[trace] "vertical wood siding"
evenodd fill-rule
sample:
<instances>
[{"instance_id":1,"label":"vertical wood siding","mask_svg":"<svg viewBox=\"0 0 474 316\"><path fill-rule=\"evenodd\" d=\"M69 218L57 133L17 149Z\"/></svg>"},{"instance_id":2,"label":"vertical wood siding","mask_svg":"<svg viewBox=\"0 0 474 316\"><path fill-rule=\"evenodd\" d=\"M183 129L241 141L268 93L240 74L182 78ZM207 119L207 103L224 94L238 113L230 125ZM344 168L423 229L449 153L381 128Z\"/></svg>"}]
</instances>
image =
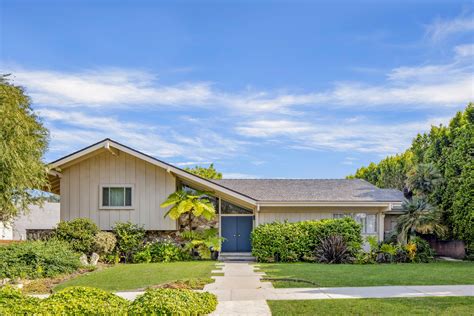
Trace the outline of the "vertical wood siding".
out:
<instances>
[{"instance_id":1,"label":"vertical wood siding","mask_svg":"<svg viewBox=\"0 0 474 316\"><path fill-rule=\"evenodd\" d=\"M130 221L142 225L148 230L176 230L176 222L168 218L164 218L167 209L163 209L159 206L176 189L176 179L162 168L156 166L135 157L122 152L115 156L108 152L103 152L62 170L61 187L61 221L69 220L80 217L87 217L95 221L101 230L110 230L116 222ZM130 184L134 185L133 197L134 209L130 210L113 209L99 210L100 185L107 184Z\"/></svg>"}]
</instances>

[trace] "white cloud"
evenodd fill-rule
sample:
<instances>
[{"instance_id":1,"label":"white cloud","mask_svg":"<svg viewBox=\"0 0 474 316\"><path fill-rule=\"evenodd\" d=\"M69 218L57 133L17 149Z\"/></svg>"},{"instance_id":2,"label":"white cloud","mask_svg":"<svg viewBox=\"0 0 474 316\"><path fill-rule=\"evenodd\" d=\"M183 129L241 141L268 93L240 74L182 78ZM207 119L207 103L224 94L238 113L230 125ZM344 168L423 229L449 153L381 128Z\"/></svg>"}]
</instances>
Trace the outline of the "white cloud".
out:
<instances>
[{"instance_id":1,"label":"white cloud","mask_svg":"<svg viewBox=\"0 0 474 316\"><path fill-rule=\"evenodd\" d=\"M237 152L244 152L243 142L235 141L228 139L209 130L202 130L196 133L191 137L180 135L169 127L155 125L151 126L141 123L132 123L109 117L102 117L97 115L80 112L69 112L47 109L41 109L37 112L44 120L51 133L51 153L58 155L65 154L105 138L110 138L141 151L158 158L183 157L190 159L194 159L201 164L224 157L233 155Z\"/></svg>"},{"instance_id":2,"label":"white cloud","mask_svg":"<svg viewBox=\"0 0 474 316\"><path fill-rule=\"evenodd\" d=\"M357 109L389 108L446 108L463 105L474 99L474 66L472 62L472 44L459 46L454 49L453 62L445 64L432 64L395 67L387 73L387 79L376 85L358 81L334 83L332 88L324 90L315 90L303 93L298 93L271 91L220 91L207 82L184 82L170 85L160 83L153 74L141 71L115 70L108 69L75 73L67 73L44 70L28 70L20 68L9 69L15 76L15 81L26 87L35 104L66 109L75 108L111 108L115 109L128 108L153 110L166 108L170 106L186 109L196 108L216 111L220 110L239 115L274 113L297 115L305 115L305 110L330 106Z\"/></svg>"},{"instance_id":3,"label":"white cloud","mask_svg":"<svg viewBox=\"0 0 474 316\"><path fill-rule=\"evenodd\" d=\"M440 41L454 34L459 33L469 32L474 30L474 17L470 15L469 16L463 15L453 19L437 19L431 24L426 27L426 34L431 40L435 42Z\"/></svg>"},{"instance_id":4,"label":"white cloud","mask_svg":"<svg viewBox=\"0 0 474 316\"><path fill-rule=\"evenodd\" d=\"M287 129L279 125L281 121L250 121L237 128L237 132L244 136L262 139L268 141L276 140L286 143L288 147L297 149L314 150L351 151L366 153L376 153L391 154L400 152L406 149L409 145L412 139L417 133L427 131L431 125L446 124L449 120L448 116L439 118L433 118L420 122L396 123L390 124L367 121L362 124L358 122L352 123L345 121L336 119L325 122L310 125L305 121L299 121L285 122L286 126L294 126L295 128L285 133ZM303 126L304 128L297 130L296 126Z\"/></svg>"},{"instance_id":5,"label":"white cloud","mask_svg":"<svg viewBox=\"0 0 474 316\"><path fill-rule=\"evenodd\" d=\"M462 45L459 45L454 48L454 50L457 56L463 58L470 58L471 64L472 62L472 58L474 55L474 44L466 44Z\"/></svg>"}]
</instances>

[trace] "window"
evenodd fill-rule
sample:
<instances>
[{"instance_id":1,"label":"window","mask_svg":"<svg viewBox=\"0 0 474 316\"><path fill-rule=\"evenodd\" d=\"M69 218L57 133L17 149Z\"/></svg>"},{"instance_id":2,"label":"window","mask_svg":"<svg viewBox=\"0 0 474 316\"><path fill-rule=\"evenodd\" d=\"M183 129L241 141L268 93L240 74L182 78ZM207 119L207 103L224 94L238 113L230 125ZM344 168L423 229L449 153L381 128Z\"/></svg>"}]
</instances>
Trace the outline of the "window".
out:
<instances>
[{"instance_id":1,"label":"window","mask_svg":"<svg viewBox=\"0 0 474 316\"><path fill-rule=\"evenodd\" d=\"M377 231L377 215L375 214L359 213L336 213L332 215L334 219L342 218L347 216L351 217L358 223L362 226L362 231L361 229L362 234L375 234Z\"/></svg>"},{"instance_id":2,"label":"window","mask_svg":"<svg viewBox=\"0 0 474 316\"><path fill-rule=\"evenodd\" d=\"M249 209L244 208L228 202L224 200L221 200L221 214L239 214L244 215L249 214L249 215L253 214L253 211Z\"/></svg>"},{"instance_id":3,"label":"window","mask_svg":"<svg viewBox=\"0 0 474 316\"><path fill-rule=\"evenodd\" d=\"M100 208L104 209L111 208L109 209L116 208L122 208L131 209L133 204L132 203L132 196L133 186L129 185L107 185L105 186L101 186L101 203Z\"/></svg>"}]
</instances>

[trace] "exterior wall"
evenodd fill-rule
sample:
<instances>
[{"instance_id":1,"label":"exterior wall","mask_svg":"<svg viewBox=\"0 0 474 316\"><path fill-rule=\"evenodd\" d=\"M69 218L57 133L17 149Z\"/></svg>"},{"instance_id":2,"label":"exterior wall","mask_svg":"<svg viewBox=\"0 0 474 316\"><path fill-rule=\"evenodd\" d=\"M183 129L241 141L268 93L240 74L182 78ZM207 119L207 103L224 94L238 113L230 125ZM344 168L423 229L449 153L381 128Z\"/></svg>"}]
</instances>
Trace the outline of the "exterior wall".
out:
<instances>
[{"instance_id":1,"label":"exterior wall","mask_svg":"<svg viewBox=\"0 0 474 316\"><path fill-rule=\"evenodd\" d=\"M116 222L130 221L144 226L148 230L176 230L176 222L164 216L167 210L159 206L172 193L176 190L176 178L164 169L120 151L116 156L107 151L104 151L99 154L85 159L62 170L61 187L61 221L82 217L91 218L103 230L110 230ZM100 186L109 184L130 184L134 187L132 195L133 209L99 209Z\"/></svg>"},{"instance_id":2,"label":"exterior wall","mask_svg":"<svg viewBox=\"0 0 474 316\"><path fill-rule=\"evenodd\" d=\"M368 236L372 235L377 236L378 240L383 240L384 224L384 219L383 208L377 207L261 207L260 211L257 215L258 218L257 225L279 221L300 222L298 221L312 220L331 219L335 213L358 213L360 212L370 214L377 214L377 232L374 234L361 234L364 236Z\"/></svg>"},{"instance_id":3,"label":"exterior wall","mask_svg":"<svg viewBox=\"0 0 474 316\"><path fill-rule=\"evenodd\" d=\"M27 240L27 230L51 230L56 226L60 219L60 203L45 202L42 207L35 205L29 206L29 214L18 217L13 223L13 240Z\"/></svg>"}]
</instances>

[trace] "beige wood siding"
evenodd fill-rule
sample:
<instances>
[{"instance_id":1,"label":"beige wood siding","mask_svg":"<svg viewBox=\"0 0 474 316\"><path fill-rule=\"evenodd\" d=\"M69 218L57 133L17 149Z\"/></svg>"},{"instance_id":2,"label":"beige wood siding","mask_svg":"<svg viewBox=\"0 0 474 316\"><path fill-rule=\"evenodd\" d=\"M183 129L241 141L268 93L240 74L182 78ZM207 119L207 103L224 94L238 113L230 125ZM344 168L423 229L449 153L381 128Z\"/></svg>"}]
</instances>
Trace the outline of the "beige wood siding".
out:
<instances>
[{"instance_id":1,"label":"beige wood siding","mask_svg":"<svg viewBox=\"0 0 474 316\"><path fill-rule=\"evenodd\" d=\"M69 220L80 217L88 217L95 221L102 230L110 230L116 222L130 221L142 225L148 230L176 230L176 222L164 216L166 209L162 209L160 205L176 188L176 181L175 177L162 168L120 151L116 157L106 150L96 155L62 170L61 187L61 220ZM133 209L129 210L119 209L99 209L100 186L109 184L130 184L134 186L133 195Z\"/></svg>"}]
</instances>

